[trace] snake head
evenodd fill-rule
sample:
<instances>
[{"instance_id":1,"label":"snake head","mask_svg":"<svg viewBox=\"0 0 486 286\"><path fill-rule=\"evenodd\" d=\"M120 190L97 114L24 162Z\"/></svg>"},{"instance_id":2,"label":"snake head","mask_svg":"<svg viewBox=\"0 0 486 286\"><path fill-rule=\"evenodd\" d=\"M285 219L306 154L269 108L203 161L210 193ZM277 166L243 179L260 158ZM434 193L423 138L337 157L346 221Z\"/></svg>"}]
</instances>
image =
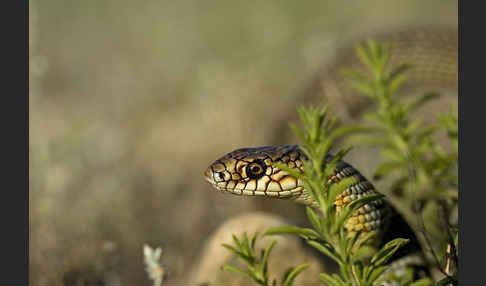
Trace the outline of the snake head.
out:
<instances>
[{"instance_id":1,"label":"snake head","mask_svg":"<svg viewBox=\"0 0 486 286\"><path fill-rule=\"evenodd\" d=\"M283 199L290 199L297 202L318 207L317 203L304 188L302 182L287 172L276 167L275 163L285 164L290 168L303 172L302 160L306 157L297 145L277 145L263 147L238 149L223 156L212 163L205 171L205 178L214 188L220 191L240 195L273 197ZM355 177L355 182L340 193L334 202L338 213L343 207L364 196L376 193L374 186L352 166L343 161L339 161L334 174L331 179L335 183L344 178ZM354 212L352 217L348 219L345 225L349 232L370 231L380 227L387 212L387 208L381 198L365 205ZM325 160L331 161L333 156L329 154Z\"/></svg>"},{"instance_id":2,"label":"snake head","mask_svg":"<svg viewBox=\"0 0 486 286\"><path fill-rule=\"evenodd\" d=\"M303 188L300 181L288 173L274 166L274 163L283 163L290 167L302 171L302 163L301 159L303 156L297 145L279 145L277 146L269 146L254 148L246 148L234 150L213 162L206 170L204 174L207 181L215 188L220 191L240 195L262 196L284 198L291 198L302 194Z\"/></svg>"}]
</instances>

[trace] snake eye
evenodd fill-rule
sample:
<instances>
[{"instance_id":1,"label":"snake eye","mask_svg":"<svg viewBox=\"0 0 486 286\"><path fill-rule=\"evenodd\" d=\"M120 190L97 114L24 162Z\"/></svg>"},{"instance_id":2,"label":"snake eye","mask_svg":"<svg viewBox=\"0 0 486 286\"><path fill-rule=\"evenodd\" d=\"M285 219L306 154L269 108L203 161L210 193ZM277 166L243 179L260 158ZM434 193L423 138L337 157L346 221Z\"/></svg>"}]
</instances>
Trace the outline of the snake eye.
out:
<instances>
[{"instance_id":1,"label":"snake eye","mask_svg":"<svg viewBox=\"0 0 486 286\"><path fill-rule=\"evenodd\" d=\"M246 166L246 172L249 178L251 179L255 179L260 177L264 175L265 167L264 163L260 161L256 161Z\"/></svg>"},{"instance_id":2,"label":"snake eye","mask_svg":"<svg viewBox=\"0 0 486 286\"><path fill-rule=\"evenodd\" d=\"M224 173L222 172L216 172L214 175L216 181L224 181L225 177Z\"/></svg>"}]
</instances>

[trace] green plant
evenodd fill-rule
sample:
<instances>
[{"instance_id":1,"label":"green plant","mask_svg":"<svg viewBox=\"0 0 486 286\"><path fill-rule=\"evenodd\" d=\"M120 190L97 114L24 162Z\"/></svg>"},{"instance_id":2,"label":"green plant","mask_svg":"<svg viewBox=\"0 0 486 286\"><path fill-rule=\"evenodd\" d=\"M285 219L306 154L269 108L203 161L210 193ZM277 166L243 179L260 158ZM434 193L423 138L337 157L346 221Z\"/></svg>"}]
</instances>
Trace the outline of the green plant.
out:
<instances>
[{"instance_id":1,"label":"green plant","mask_svg":"<svg viewBox=\"0 0 486 286\"><path fill-rule=\"evenodd\" d=\"M359 142L364 142L381 148L382 163L375 172L374 179L388 178L391 182L387 194L393 203L405 217L410 225L416 229L431 266L441 270L447 277L456 275L443 271L446 260L446 247L455 244L453 237L457 235L457 212L458 190L457 160L458 132L457 116L452 108L448 113L438 115L439 122L426 123L415 116L416 111L427 102L441 95L434 93L427 93L408 103L404 102L395 95L406 78L404 73L409 68L405 63L388 72L387 66L391 51L390 47L369 40L366 47L357 46L357 54L370 72L366 75L344 69L343 73L350 79L350 83L360 92L371 99L376 108L364 115L364 119L376 130L371 136L367 135L366 142L361 137ZM443 132L448 136L450 148L446 150L437 140L437 132Z\"/></svg>"},{"instance_id":2,"label":"green plant","mask_svg":"<svg viewBox=\"0 0 486 286\"><path fill-rule=\"evenodd\" d=\"M223 270L230 271L246 275L259 285L268 286L270 281L268 267L268 258L276 242L275 239L267 246L265 250L261 250L259 258L256 254L256 246L255 246L258 234L256 232L249 241L247 234L245 232L240 240L233 234L234 246L227 244L223 244L224 247L230 250L238 256L241 260L247 264L247 268L246 271L229 265L224 265L220 268ZM285 272L284 276L280 285L285 286L292 286L295 278L310 265L306 264L303 264ZM277 280L273 278L271 286L277 286Z\"/></svg>"}]
</instances>

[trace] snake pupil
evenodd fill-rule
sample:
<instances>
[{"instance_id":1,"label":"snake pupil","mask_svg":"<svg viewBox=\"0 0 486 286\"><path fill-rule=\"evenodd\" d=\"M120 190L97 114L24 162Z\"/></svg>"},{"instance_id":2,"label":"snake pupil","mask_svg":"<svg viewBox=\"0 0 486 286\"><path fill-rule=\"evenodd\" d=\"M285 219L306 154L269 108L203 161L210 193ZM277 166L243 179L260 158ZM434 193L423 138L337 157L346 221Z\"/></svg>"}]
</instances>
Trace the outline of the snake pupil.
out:
<instances>
[{"instance_id":1,"label":"snake pupil","mask_svg":"<svg viewBox=\"0 0 486 286\"><path fill-rule=\"evenodd\" d=\"M264 175L265 167L264 163L260 161L254 161L254 162L248 165L246 171L247 169L247 174L250 179L256 179Z\"/></svg>"}]
</instances>

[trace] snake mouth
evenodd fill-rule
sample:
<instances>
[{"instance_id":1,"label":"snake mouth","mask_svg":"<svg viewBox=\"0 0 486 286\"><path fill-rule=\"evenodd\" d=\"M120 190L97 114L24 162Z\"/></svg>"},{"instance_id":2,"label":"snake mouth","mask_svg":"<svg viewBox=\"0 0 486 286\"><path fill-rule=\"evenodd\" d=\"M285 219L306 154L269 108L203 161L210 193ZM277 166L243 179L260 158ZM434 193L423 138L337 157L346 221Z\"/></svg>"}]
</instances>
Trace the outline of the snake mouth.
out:
<instances>
[{"instance_id":1,"label":"snake mouth","mask_svg":"<svg viewBox=\"0 0 486 286\"><path fill-rule=\"evenodd\" d=\"M253 190L237 188L227 188L219 186L210 182L213 188L221 192L235 195L256 196L270 197L281 198L292 198L301 195L304 189L304 188L300 186L291 190L281 190L277 191L269 190L265 191ZM211 180L207 179L208 183Z\"/></svg>"}]
</instances>

